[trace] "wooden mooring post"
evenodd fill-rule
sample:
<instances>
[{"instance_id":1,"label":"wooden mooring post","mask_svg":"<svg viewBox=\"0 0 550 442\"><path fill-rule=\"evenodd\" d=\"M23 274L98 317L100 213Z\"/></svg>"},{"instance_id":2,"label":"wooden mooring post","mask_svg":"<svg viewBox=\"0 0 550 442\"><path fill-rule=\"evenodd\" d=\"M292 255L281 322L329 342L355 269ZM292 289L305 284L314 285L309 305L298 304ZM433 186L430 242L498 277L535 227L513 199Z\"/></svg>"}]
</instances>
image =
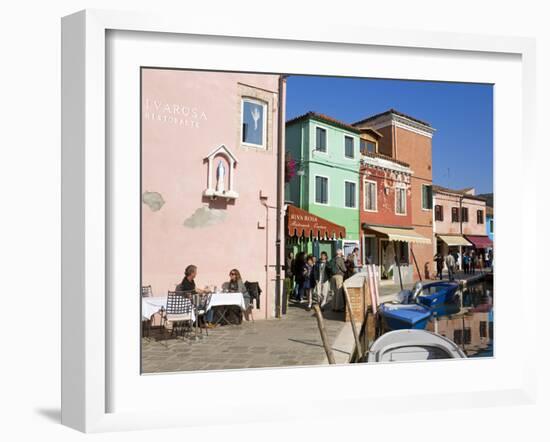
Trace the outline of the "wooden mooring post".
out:
<instances>
[{"instance_id":1,"label":"wooden mooring post","mask_svg":"<svg viewBox=\"0 0 550 442\"><path fill-rule=\"evenodd\" d=\"M317 324L320 332L322 341L327 357L329 364L336 364L333 351L330 345L324 324L324 320L319 306L316 303L313 307L315 315L317 320Z\"/></svg>"},{"instance_id":2,"label":"wooden mooring post","mask_svg":"<svg viewBox=\"0 0 550 442\"><path fill-rule=\"evenodd\" d=\"M361 351L362 347L359 336L359 333L357 329L355 320L352 308L349 294L344 284L343 289L346 306L350 320L355 342L356 349ZM352 354L353 357L353 351Z\"/></svg>"}]
</instances>

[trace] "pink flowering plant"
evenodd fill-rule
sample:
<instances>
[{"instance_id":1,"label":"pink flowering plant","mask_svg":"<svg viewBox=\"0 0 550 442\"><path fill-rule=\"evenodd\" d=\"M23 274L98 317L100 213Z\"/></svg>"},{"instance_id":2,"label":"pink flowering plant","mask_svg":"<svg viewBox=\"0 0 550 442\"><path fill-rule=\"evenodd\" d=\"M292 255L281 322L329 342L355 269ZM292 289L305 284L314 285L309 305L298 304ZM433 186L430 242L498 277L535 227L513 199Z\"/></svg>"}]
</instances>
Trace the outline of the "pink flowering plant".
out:
<instances>
[{"instance_id":1,"label":"pink flowering plant","mask_svg":"<svg viewBox=\"0 0 550 442\"><path fill-rule=\"evenodd\" d=\"M291 180L296 174L297 163L296 162L289 153L287 153L285 163L285 182L290 182Z\"/></svg>"}]
</instances>

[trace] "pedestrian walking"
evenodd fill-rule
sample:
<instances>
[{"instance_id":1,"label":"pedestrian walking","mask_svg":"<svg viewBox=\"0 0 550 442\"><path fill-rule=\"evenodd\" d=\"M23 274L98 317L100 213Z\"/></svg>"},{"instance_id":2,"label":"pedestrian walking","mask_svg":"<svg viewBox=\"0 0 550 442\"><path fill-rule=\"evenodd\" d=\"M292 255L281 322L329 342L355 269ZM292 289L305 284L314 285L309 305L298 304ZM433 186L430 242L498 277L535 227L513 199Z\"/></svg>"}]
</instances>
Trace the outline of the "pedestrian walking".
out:
<instances>
[{"instance_id":1,"label":"pedestrian walking","mask_svg":"<svg viewBox=\"0 0 550 442\"><path fill-rule=\"evenodd\" d=\"M459 269L459 254L457 250L455 250L452 252L453 258L454 256L455 263L454 272L456 273Z\"/></svg>"},{"instance_id":2,"label":"pedestrian walking","mask_svg":"<svg viewBox=\"0 0 550 442\"><path fill-rule=\"evenodd\" d=\"M453 255L452 254L448 254L445 259L445 263L447 267L448 272L449 280L450 281L454 280L454 272L455 260Z\"/></svg>"},{"instance_id":3,"label":"pedestrian walking","mask_svg":"<svg viewBox=\"0 0 550 442\"><path fill-rule=\"evenodd\" d=\"M304 297L305 269L306 265L306 255L304 251L297 253L294 264L293 271L295 282L295 300L300 303L301 303Z\"/></svg>"},{"instance_id":4,"label":"pedestrian walking","mask_svg":"<svg viewBox=\"0 0 550 442\"><path fill-rule=\"evenodd\" d=\"M334 312L341 312L344 310L343 287L344 276L347 270L343 256L343 252L342 249L338 249L330 264L331 274L331 285L333 294L332 303L332 308Z\"/></svg>"},{"instance_id":5,"label":"pedestrian walking","mask_svg":"<svg viewBox=\"0 0 550 442\"><path fill-rule=\"evenodd\" d=\"M463 256L463 267L465 275L470 273L470 256L468 252L465 252Z\"/></svg>"},{"instance_id":6,"label":"pedestrian walking","mask_svg":"<svg viewBox=\"0 0 550 442\"><path fill-rule=\"evenodd\" d=\"M355 272L355 263L353 254L349 254L346 258L345 262L346 270L344 277L344 279L347 279L351 277Z\"/></svg>"},{"instance_id":7,"label":"pedestrian walking","mask_svg":"<svg viewBox=\"0 0 550 442\"><path fill-rule=\"evenodd\" d=\"M288 296L294 296L294 276L293 272L294 264L294 254L291 250L285 259L285 282L287 290Z\"/></svg>"},{"instance_id":8,"label":"pedestrian walking","mask_svg":"<svg viewBox=\"0 0 550 442\"><path fill-rule=\"evenodd\" d=\"M317 302L323 312L326 303L327 305L330 286L330 268L328 258L328 254L324 251L320 253L320 258L317 262L314 267L315 293L317 298Z\"/></svg>"},{"instance_id":9,"label":"pedestrian walking","mask_svg":"<svg viewBox=\"0 0 550 442\"><path fill-rule=\"evenodd\" d=\"M355 247L352 254L353 256L353 272L356 273L358 272L360 267L359 256L359 248Z\"/></svg>"},{"instance_id":10,"label":"pedestrian walking","mask_svg":"<svg viewBox=\"0 0 550 442\"><path fill-rule=\"evenodd\" d=\"M306 261L304 269L304 282L303 286L305 295L307 299L307 311L311 310L312 304L313 290L315 286L315 282L313 270L314 266L314 259L312 255L308 255Z\"/></svg>"},{"instance_id":11,"label":"pedestrian walking","mask_svg":"<svg viewBox=\"0 0 550 442\"><path fill-rule=\"evenodd\" d=\"M443 274L444 260L442 254L438 252L434 257L434 260L436 264L437 276L435 277L441 280L443 279Z\"/></svg>"}]
</instances>

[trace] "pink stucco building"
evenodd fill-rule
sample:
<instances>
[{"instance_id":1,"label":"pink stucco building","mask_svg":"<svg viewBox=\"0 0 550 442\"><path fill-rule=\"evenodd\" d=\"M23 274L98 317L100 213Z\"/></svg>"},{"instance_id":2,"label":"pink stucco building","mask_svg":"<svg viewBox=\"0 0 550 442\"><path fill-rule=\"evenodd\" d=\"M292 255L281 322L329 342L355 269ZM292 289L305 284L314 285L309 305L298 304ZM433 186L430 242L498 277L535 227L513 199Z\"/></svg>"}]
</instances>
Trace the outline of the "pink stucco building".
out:
<instances>
[{"instance_id":1,"label":"pink stucco building","mask_svg":"<svg viewBox=\"0 0 550 442\"><path fill-rule=\"evenodd\" d=\"M433 203L434 231L437 251L445 255L456 250L461 257L463 250L475 248L479 245L486 244L490 242L486 234L486 201L482 198L476 196L474 188L455 190L433 185ZM461 266L461 260L457 263Z\"/></svg>"},{"instance_id":2,"label":"pink stucco building","mask_svg":"<svg viewBox=\"0 0 550 442\"><path fill-rule=\"evenodd\" d=\"M283 153L280 149L284 132L279 130L280 110L284 113L284 81L277 75L212 72L143 68L142 76L142 285L151 285L155 295L165 294L181 281L187 264L198 265L197 286L222 286L233 267L239 269L245 281L259 282L262 292L260 309L254 312L255 318L267 318L275 315L277 278L277 265L282 263L282 256L277 245L277 237L283 238L282 200L284 180Z\"/></svg>"}]
</instances>

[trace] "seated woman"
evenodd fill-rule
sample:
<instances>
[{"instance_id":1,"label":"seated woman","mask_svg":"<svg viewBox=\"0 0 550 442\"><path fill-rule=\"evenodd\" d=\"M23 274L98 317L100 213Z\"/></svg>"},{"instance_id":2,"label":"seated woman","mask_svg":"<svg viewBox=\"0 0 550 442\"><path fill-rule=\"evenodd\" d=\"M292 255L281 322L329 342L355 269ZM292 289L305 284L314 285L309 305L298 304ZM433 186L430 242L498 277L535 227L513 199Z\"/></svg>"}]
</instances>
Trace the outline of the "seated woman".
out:
<instances>
[{"instance_id":1,"label":"seated woman","mask_svg":"<svg viewBox=\"0 0 550 442\"><path fill-rule=\"evenodd\" d=\"M251 299L249 294L242 280L241 274L238 269L232 269L229 274L229 281L223 283L222 288L223 291L233 293L242 293L244 300L245 305L245 309L244 314L247 321L249 320L249 316L252 309Z\"/></svg>"}]
</instances>

